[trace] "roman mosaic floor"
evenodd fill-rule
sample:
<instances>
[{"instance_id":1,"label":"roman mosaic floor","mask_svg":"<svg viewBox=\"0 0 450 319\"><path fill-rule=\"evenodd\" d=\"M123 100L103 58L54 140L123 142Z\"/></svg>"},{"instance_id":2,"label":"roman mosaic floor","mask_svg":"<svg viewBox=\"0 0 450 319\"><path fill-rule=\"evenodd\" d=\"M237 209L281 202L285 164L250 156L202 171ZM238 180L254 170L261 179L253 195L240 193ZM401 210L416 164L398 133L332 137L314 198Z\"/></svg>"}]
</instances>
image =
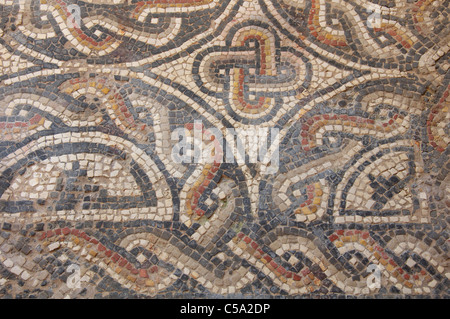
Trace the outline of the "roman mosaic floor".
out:
<instances>
[{"instance_id":1,"label":"roman mosaic floor","mask_svg":"<svg viewBox=\"0 0 450 319\"><path fill-rule=\"evenodd\" d=\"M449 297L449 244L450 142L449 0L67 0L0 0L0 298L89 298L348 297ZM198 149L211 161L194 161Z\"/></svg>"}]
</instances>

